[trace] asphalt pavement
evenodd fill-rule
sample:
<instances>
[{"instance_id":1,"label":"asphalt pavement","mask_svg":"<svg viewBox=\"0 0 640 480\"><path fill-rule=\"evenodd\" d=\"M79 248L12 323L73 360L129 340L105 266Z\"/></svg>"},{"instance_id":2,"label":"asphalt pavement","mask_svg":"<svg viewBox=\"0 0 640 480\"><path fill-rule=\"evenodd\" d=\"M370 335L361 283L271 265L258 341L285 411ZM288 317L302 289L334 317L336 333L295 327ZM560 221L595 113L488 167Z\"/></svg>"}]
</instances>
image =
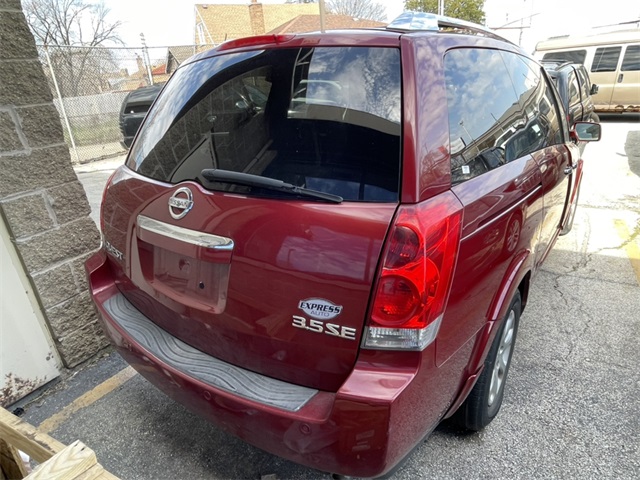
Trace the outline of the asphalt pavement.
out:
<instances>
[{"instance_id":1,"label":"asphalt pavement","mask_svg":"<svg viewBox=\"0 0 640 480\"><path fill-rule=\"evenodd\" d=\"M523 314L502 410L490 426L478 434L464 434L444 424L419 446L393 478L398 479L553 478L640 479L640 115L611 116L602 115L603 141L587 145L584 155L585 169L579 205L572 232L559 240L532 285L529 302ZM101 465L122 479L168 479L287 478L326 479L331 475L303 467L261 451L212 426L163 395L123 362L118 354L109 351L24 406L26 420L67 444L79 439L95 451ZM78 167L78 175L96 212L101 196L101 188L118 160Z\"/></svg>"}]
</instances>

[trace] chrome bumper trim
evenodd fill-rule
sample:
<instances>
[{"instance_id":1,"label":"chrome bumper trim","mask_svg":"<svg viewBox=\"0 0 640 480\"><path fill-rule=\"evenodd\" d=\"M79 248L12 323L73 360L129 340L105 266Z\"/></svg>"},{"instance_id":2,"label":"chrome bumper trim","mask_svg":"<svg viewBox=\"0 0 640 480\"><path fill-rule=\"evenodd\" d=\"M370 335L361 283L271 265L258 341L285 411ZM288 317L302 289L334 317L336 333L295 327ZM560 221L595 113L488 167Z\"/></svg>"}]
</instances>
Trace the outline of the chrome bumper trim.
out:
<instances>
[{"instance_id":1,"label":"chrome bumper trim","mask_svg":"<svg viewBox=\"0 0 640 480\"><path fill-rule=\"evenodd\" d=\"M137 224L139 228L153 233L202 247L218 251L231 251L234 247L234 243L232 239L226 237L210 234L173 225L158 221L143 215L138 215L137 220Z\"/></svg>"}]
</instances>

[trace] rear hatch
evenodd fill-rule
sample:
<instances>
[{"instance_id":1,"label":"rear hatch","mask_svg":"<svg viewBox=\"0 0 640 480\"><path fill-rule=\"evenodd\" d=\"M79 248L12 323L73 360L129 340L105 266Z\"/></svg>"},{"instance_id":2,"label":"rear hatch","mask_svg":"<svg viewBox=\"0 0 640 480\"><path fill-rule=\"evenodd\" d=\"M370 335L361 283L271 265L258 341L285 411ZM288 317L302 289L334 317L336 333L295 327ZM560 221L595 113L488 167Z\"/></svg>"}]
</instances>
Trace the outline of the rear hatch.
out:
<instances>
[{"instance_id":1,"label":"rear hatch","mask_svg":"<svg viewBox=\"0 0 640 480\"><path fill-rule=\"evenodd\" d=\"M103 208L105 243L120 274L120 288L133 304L162 328L196 348L228 362L275 378L325 390L336 390L350 372L355 361L383 243L397 207L399 195L401 98L399 49L384 47L320 47L269 49L204 58L179 69L161 94L131 151L125 168L108 187Z\"/></svg>"}]
</instances>

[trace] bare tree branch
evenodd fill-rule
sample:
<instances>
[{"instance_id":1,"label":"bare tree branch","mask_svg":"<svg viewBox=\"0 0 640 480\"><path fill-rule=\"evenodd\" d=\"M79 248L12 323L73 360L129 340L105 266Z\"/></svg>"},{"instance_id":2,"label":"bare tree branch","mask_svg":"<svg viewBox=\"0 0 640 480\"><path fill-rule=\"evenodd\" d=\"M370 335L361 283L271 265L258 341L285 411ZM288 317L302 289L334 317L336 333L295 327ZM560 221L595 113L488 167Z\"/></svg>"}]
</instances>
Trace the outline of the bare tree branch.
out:
<instances>
[{"instance_id":1,"label":"bare tree branch","mask_svg":"<svg viewBox=\"0 0 640 480\"><path fill-rule=\"evenodd\" d=\"M108 18L110 11L102 2L96 3L89 3L84 0L23 0L23 6L28 23L35 37L38 41L48 45L95 46L110 42L122 44L117 31L122 24L121 20L113 22Z\"/></svg>"},{"instance_id":2,"label":"bare tree branch","mask_svg":"<svg viewBox=\"0 0 640 480\"><path fill-rule=\"evenodd\" d=\"M108 42L122 44L117 31L123 22L109 20L109 9L102 3L91 3L87 0L23 0L23 6L27 21L37 41L47 46L51 63L56 70L64 71L67 81L60 87L64 96L76 96L99 90L100 85L96 86L92 76L87 74L88 70L95 70L108 61L109 52L103 49L85 48L101 46Z\"/></svg>"},{"instance_id":3,"label":"bare tree branch","mask_svg":"<svg viewBox=\"0 0 640 480\"><path fill-rule=\"evenodd\" d=\"M355 18L374 20L383 22L387 20L386 11L385 6L372 0L327 0L327 7L330 12L336 14L348 15Z\"/></svg>"}]
</instances>

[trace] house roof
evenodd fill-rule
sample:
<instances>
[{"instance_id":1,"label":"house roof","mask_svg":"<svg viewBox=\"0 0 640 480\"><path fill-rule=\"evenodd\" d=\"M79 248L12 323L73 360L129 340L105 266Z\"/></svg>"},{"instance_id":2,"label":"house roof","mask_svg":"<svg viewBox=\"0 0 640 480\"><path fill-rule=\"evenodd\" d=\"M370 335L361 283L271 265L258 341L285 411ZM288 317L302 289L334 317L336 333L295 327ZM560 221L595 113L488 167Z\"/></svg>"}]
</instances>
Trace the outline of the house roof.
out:
<instances>
[{"instance_id":1,"label":"house roof","mask_svg":"<svg viewBox=\"0 0 640 480\"><path fill-rule=\"evenodd\" d=\"M194 45L188 45L186 46L172 46L168 47L168 56L172 57L178 64L184 63L182 62L203 50Z\"/></svg>"},{"instance_id":2,"label":"house roof","mask_svg":"<svg viewBox=\"0 0 640 480\"><path fill-rule=\"evenodd\" d=\"M298 33L320 31L320 16L317 14L300 15L266 33L275 34ZM341 15L329 14L325 16L325 30L361 28L372 28L385 26L387 23L364 19L359 19L346 15Z\"/></svg>"},{"instance_id":3,"label":"house roof","mask_svg":"<svg viewBox=\"0 0 640 480\"><path fill-rule=\"evenodd\" d=\"M285 4L270 4L252 3L248 4L196 4L196 25L203 23L203 30L206 37L205 42L218 44L231 39L263 34L270 31L300 15L316 14L319 8L317 3ZM199 38L196 28L195 43L203 43Z\"/></svg>"},{"instance_id":4,"label":"house roof","mask_svg":"<svg viewBox=\"0 0 640 480\"><path fill-rule=\"evenodd\" d=\"M167 72L167 65L168 64L164 63L151 69L151 74L155 76L156 75L166 74Z\"/></svg>"},{"instance_id":5,"label":"house roof","mask_svg":"<svg viewBox=\"0 0 640 480\"><path fill-rule=\"evenodd\" d=\"M177 68L181 64L186 60L195 54L203 52L212 47L212 45L189 45L185 46L169 46L167 52L167 73L173 73Z\"/></svg>"}]
</instances>

